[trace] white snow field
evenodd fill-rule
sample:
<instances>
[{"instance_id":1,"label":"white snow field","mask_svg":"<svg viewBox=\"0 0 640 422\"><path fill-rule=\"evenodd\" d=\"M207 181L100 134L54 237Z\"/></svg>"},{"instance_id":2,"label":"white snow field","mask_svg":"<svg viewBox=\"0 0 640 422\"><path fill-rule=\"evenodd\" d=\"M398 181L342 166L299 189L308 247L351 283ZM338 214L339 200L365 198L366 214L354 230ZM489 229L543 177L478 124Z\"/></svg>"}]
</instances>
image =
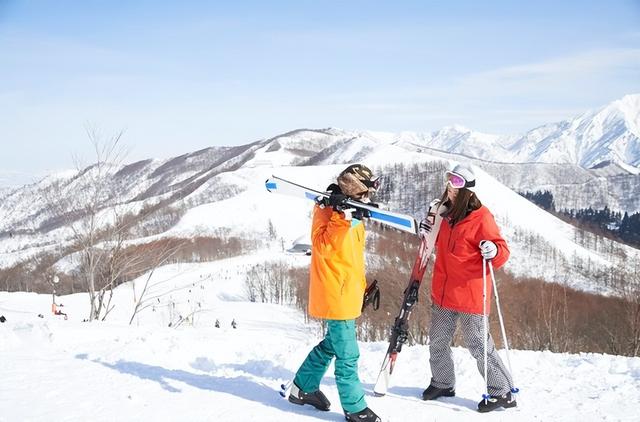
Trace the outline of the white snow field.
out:
<instances>
[{"instance_id":1,"label":"white snow field","mask_svg":"<svg viewBox=\"0 0 640 422\"><path fill-rule=\"evenodd\" d=\"M259 255L233 258L212 263L170 265L157 270L153 277L152 304L128 325L133 305L132 282L119 287L114 294L115 307L106 322L81 322L88 315L88 301L84 293L57 298L70 318L51 315L51 295L0 292L0 313L8 320L0 325L0 422L26 421L343 421L344 421L331 366L321 387L333 404L329 413L291 404L278 394L280 384L290 379L310 349L322 338L319 323L305 323L303 313L291 307L248 302L243 288L245 271L254 263L282 259L296 266L308 265L306 256L284 256L279 252L265 252ZM387 343L360 343L361 358L359 372L366 391L368 405L387 421L638 421L640 409L640 358L593 354L556 354L548 352L511 351L515 382L520 389L517 408L479 415L475 408L485 388L470 353L460 347L454 350L457 375L457 397L430 402L421 401L420 394L429 383L428 346L405 347L400 355L388 396L375 398L372 391ZM196 311L192 320L170 328L168 323ZM136 280L138 294L143 278ZM231 328L232 318L238 323L237 329ZM222 327L213 327L217 318Z\"/></svg>"}]
</instances>

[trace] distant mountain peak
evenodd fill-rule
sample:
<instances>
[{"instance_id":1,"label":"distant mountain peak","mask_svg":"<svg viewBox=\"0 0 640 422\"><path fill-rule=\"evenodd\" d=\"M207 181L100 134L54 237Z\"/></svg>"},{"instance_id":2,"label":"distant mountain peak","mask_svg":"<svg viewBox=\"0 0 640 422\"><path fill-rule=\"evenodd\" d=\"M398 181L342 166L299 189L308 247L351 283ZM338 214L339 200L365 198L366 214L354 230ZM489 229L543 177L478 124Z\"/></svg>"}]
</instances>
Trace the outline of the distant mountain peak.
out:
<instances>
[{"instance_id":1,"label":"distant mountain peak","mask_svg":"<svg viewBox=\"0 0 640 422\"><path fill-rule=\"evenodd\" d=\"M619 100L614 101L614 103L619 103L633 107L639 108L640 106L640 93L636 93L634 94L628 94L624 96Z\"/></svg>"},{"instance_id":2,"label":"distant mountain peak","mask_svg":"<svg viewBox=\"0 0 640 422\"><path fill-rule=\"evenodd\" d=\"M356 141L361 148L370 149L380 145L398 142L466 156L495 162L518 163L563 163L579 165L584 168L600 167L605 162L613 163L633 174L640 174L640 94L629 94L597 109L587 111L573 118L541 125L521 135L500 135L483 133L458 124L448 125L430 133L406 131L394 133L369 130L351 131L332 127L321 129L299 129L276 136L270 141L286 139L286 145L274 146L272 152L281 147L298 155L310 156L311 151L319 152L321 146L339 148L342 144ZM347 154L340 155L338 151L326 151L320 156L308 159L307 163L323 163L354 160L360 157L354 143ZM295 161L296 157L290 156Z\"/></svg>"},{"instance_id":3,"label":"distant mountain peak","mask_svg":"<svg viewBox=\"0 0 640 422\"><path fill-rule=\"evenodd\" d=\"M453 133L457 133L464 134L473 132L472 130L462 125L458 124L454 124L452 125L448 125L443 127L439 130L434 133L438 134Z\"/></svg>"}]
</instances>

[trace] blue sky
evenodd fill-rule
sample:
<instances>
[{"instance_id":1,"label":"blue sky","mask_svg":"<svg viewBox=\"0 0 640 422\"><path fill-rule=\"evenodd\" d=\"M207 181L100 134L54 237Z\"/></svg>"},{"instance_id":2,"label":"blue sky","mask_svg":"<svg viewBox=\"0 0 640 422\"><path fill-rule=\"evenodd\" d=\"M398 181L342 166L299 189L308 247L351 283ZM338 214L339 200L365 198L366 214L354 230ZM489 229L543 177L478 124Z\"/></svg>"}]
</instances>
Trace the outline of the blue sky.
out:
<instances>
[{"instance_id":1,"label":"blue sky","mask_svg":"<svg viewBox=\"0 0 640 422\"><path fill-rule=\"evenodd\" d=\"M130 151L126 161L173 156L211 146L243 144L300 127L387 130L433 131L456 123L479 131L502 134L522 132L545 123L565 119L640 90L640 1L523 2L295 1L172 2L154 1L0 1L0 172L45 173L74 166L74 154L89 162L92 158L85 130L87 123L99 128L105 136L124 130L123 141Z\"/></svg>"}]
</instances>

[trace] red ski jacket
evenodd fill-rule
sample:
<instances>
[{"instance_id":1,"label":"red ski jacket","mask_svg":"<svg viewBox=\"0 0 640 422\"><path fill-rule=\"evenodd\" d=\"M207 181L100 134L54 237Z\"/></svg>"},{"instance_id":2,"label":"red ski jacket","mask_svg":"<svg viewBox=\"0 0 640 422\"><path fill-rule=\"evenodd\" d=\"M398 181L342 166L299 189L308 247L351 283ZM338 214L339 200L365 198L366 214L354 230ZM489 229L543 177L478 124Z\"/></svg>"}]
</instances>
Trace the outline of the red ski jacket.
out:
<instances>
[{"instance_id":1,"label":"red ski jacket","mask_svg":"<svg viewBox=\"0 0 640 422\"><path fill-rule=\"evenodd\" d=\"M493 216L486 207L483 206L471 213L452 228L448 223L447 218L443 220L436 242L436 256L432 280L432 301L441 307L465 313L478 314L483 314L482 275L482 257L480 253L479 244L481 240L489 240L494 242L498 249L497 255L492 261L495 270L505 264L510 254L507 244L501 235ZM492 284L487 264L487 315L491 307Z\"/></svg>"}]
</instances>

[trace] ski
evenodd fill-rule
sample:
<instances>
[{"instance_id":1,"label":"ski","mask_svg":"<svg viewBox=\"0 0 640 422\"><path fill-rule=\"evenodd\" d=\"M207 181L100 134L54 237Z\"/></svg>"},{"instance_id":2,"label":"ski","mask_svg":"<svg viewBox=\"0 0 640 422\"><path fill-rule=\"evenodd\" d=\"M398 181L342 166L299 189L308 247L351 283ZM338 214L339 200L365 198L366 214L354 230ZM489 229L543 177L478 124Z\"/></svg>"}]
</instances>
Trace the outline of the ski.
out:
<instances>
[{"instance_id":1,"label":"ski","mask_svg":"<svg viewBox=\"0 0 640 422\"><path fill-rule=\"evenodd\" d=\"M375 205L367 204L354 200L348 199L345 204L362 212L364 216L372 220L409 233L417 234L417 225L415 219L411 216L391 211L379 209ZM266 188L269 192L309 199L314 201L322 206L327 205L327 200L331 194L311 189L283 179L275 176L273 176L265 181Z\"/></svg>"},{"instance_id":2,"label":"ski","mask_svg":"<svg viewBox=\"0 0 640 422\"><path fill-rule=\"evenodd\" d=\"M427 216L432 224L432 229L426 238L422 238L418 253L413 266L408 286L405 290L404 297L399 313L394 322L391 333L388 348L374 388L374 394L378 396L384 396L387 392L397 357L408 338L408 324L410 315L418 299L419 288L424 276L428 261L433 251L435 243L442 219L442 214L447 209L440 205L439 201L433 201L430 205Z\"/></svg>"}]
</instances>

